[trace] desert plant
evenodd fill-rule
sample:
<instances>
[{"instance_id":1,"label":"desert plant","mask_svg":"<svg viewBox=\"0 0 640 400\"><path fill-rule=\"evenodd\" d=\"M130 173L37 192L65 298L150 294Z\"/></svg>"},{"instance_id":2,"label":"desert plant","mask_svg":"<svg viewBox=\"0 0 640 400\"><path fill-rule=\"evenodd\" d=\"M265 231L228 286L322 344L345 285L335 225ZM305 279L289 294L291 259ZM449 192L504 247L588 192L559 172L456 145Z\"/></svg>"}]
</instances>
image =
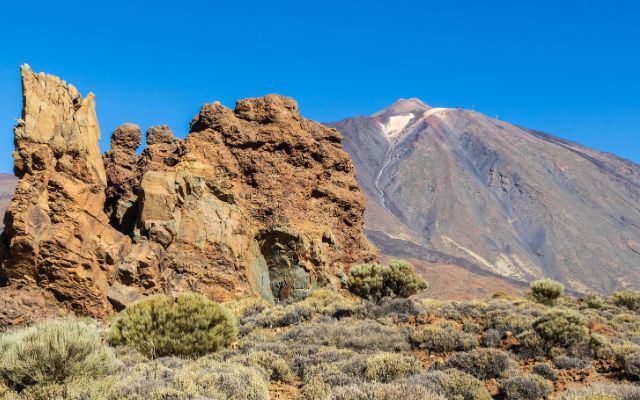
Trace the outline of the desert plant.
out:
<instances>
[{"instance_id":1,"label":"desert plant","mask_svg":"<svg viewBox=\"0 0 640 400\"><path fill-rule=\"evenodd\" d=\"M379 353L367 358L365 362L365 378L368 380L386 383L402 377L408 376L419 372L422 368L421 362L414 357L396 353Z\"/></svg>"},{"instance_id":2,"label":"desert plant","mask_svg":"<svg viewBox=\"0 0 640 400\"><path fill-rule=\"evenodd\" d=\"M478 378L483 380L502 377L506 371L513 367L514 363L506 352L494 349L487 349L479 348L468 352L461 352L455 353L446 360L443 365L444 368L454 368L470 374Z\"/></svg>"},{"instance_id":3,"label":"desert plant","mask_svg":"<svg viewBox=\"0 0 640 400\"><path fill-rule=\"evenodd\" d=\"M82 377L96 377L109 373L115 366L115 359L110 349L101 343L99 334L95 326L86 322L72 319L61 319L47 322L4 335L0 339L0 375L12 386L19 389L38 384L54 383L59 384Z\"/></svg>"},{"instance_id":4,"label":"desert plant","mask_svg":"<svg viewBox=\"0 0 640 400\"><path fill-rule=\"evenodd\" d=\"M586 296L585 296L584 300L588 308L593 309L600 309L604 307L604 300L601 295L594 294L590 294Z\"/></svg>"},{"instance_id":5,"label":"desert plant","mask_svg":"<svg viewBox=\"0 0 640 400\"><path fill-rule=\"evenodd\" d=\"M549 380L554 381L558 378L557 372L549 365L545 363L539 362L532 367L532 372L544 378Z\"/></svg>"},{"instance_id":6,"label":"desert plant","mask_svg":"<svg viewBox=\"0 0 640 400\"><path fill-rule=\"evenodd\" d=\"M538 375L526 375L522 376L515 376L499 381L499 393L502 398L509 400L537 400L549 394L553 390L553 386L550 382Z\"/></svg>"},{"instance_id":7,"label":"desert plant","mask_svg":"<svg viewBox=\"0 0 640 400\"><path fill-rule=\"evenodd\" d=\"M537 302L550 306L555 304L560 296L562 296L564 292L564 286L560 283L556 281L549 279L543 279L532 282L530 286L533 296Z\"/></svg>"},{"instance_id":8,"label":"desert plant","mask_svg":"<svg viewBox=\"0 0 640 400\"><path fill-rule=\"evenodd\" d=\"M503 336L498 330L494 329L489 329L482 334L480 342L483 347L487 347L496 348L500 345L501 340Z\"/></svg>"},{"instance_id":9,"label":"desert plant","mask_svg":"<svg viewBox=\"0 0 640 400\"><path fill-rule=\"evenodd\" d=\"M320 379L313 379L304 385L301 390L300 396L300 400L323 400L328 399L331 393L331 387Z\"/></svg>"},{"instance_id":10,"label":"desert plant","mask_svg":"<svg viewBox=\"0 0 640 400\"><path fill-rule=\"evenodd\" d=\"M613 302L617 305L628 309L634 311L640 310L640 292L636 291L628 290L618 291L613 294Z\"/></svg>"},{"instance_id":11,"label":"desert plant","mask_svg":"<svg viewBox=\"0 0 640 400\"><path fill-rule=\"evenodd\" d=\"M634 385L616 384L611 384L607 385L597 385L571 389L561 395L560 400L635 400L640 399L640 387Z\"/></svg>"},{"instance_id":12,"label":"desert plant","mask_svg":"<svg viewBox=\"0 0 640 400\"><path fill-rule=\"evenodd\" d=\"M474 348L478 346L478 342L474 335L459 331L449 327L443 327L437 325L426 327L418 330L413 333L410 338L414 346L420 349L438 353L456 351L466 351Z\"/></svg>"},{"instance_id":13,"label":"desert plant","mask_svg":"<svg viewBox=\"0 0 640 400\"><path fill-rule=\"evenodd\" d=\"M483 382L471 375L456 369L448 369L441 371L431 371L406 378L403 382L411 384L418 384L431 389L435 392L444 396L450 400L491 400L491 395Z\"/></svg>"},{"instance_id":14,"label":"desert plant","mask_svg":"<svg viewBox=\"0 0 640 400\"><path fill-rule=\"evenodd\" d=\"M358 296L376 302L387 296L396 297L408 297L416 293L420 290L426 289L428 285L422 278L415 274L413 267L409 264L398 261L392 261L388 265L374 264L364 264L353 266L350 271L347 281L347 286L349 290Z\"/></svg>"},{"instance_id":15,"label":"desert plant","mask_svg":"<svg viewBox=\"0 0 640 400\"><path fill-rule=\"evenodd\" d=\"M349 319L318 323L313 323L297 326L284 335L284 339L301 344L310 344L320 346L330 346L355 350L366 350L395 351L406 350L410 347L406 335L399 327L394 325L388 326L375 321L367 320L362 321Z\"/></svg>"},{"instance_id":16,"label":"desert plant","mask_svg":"<svg viewBox=\"0 0 640 400\"><path fill-rule=\"evenodd\" d=\"M636 352L628 355L624 357L624 362L625 370L628 374L637 378L640 378L640 352Z\"/></svg>"},{"instance_id":17,"label":"desert plant","mask_svg":"<svg viewBox=\"0 0 640 400\"><path fill-rule=\"evenodd\" d=\"M446 398L420 385L389 383L367 382L364 383L335 388L330 398L332 400L395 400L399 399L408 400L446 400Z\"/></svg>"},{"instance_id":18,"label":"desert plant","mask_svg":"<svg viewBox=\"0 0 640 400\"><path fill-rule=\"evenodd\" d=\"M220 363L203 360L181 369L175 377L174 386L179 393L187 394L183 399L204 398L238 400L265 400L269 399L268 385L259 372L251 368L231 363Z\"/></svg>"},{"instance_id":19,"label":"desert plant","mask_svg":"<svg viewBox=\"0 0 640 400\"><path fill-rule=\"evenodd\" d=\"M503 335L507 332L511 332L515 335L519 334L529 329L534 318L525 313L509 310L497 309L499 310L492 310L486 314L486 327L489 329L495 329Z\"/></svg>"},{"instance_id":20,"label":"desert plant","mask_svg":"<svg viewBox=\"0 0 640 400\"><path fill-rule=\"evenodd\" d=\"M145 299L134 303L125 309L111 329L110 338L111 343L129 345L148 357L153 358L162 356L173 355L184 357L197 357L217 350L228 345L236 339L238 331L236 319L231 311L201 295L200 294L180 294L176 297L160 295Z\"/></svg>"},{"instance_id":21,"label":"desert plant","mask_svg":"<svg viewBox=\"0 0 640 400\"><path fill-rule=\"evenodd\" d=\"M256 351L249 353L251 354L231 358L230 361L235 362L249 366L257 367L263 369L266 373L269 379L273 381L289 382L293 380L295 376L286 361L281 357L270 351Z\"/></svg>"},{"instance_id":22,"label":"desert plant","mask_svg":"<svg viewBox=\"0 0 640 400\"><path fill-rule=\"evenodd\" d=\"M587 342L589 337L585 319L578 312L568 309L553 309L537 319L533 322L532 326L536 333L546 342L549 347L558 346L565 348L571 348Z\"/></svg>"},{"instance_id":23,"label":"desert plant","mask_svg":"<svg viewBox=\"0 0 640 400\"><path fill-rule=\"evenodd\" d=\"M590 367L590 364L588 360L572 357L561 355L553 358L553 363L557 368L562 369L585 369Z\"/></svg>"}]
</instances>

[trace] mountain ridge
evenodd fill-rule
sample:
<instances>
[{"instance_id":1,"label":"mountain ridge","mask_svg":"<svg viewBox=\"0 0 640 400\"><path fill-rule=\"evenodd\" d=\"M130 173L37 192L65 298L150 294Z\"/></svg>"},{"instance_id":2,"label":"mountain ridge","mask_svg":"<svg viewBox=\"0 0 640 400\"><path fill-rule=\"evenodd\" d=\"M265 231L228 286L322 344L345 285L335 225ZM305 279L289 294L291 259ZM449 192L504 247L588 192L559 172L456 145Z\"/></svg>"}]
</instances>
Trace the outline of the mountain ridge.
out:
<instances>
[{"instance_id":1,"label":"mountain ridge","mask_svg":"<svg viewBox=\"0 0 640 400\"><path fill-rule=\"evenodd\" d=\"M392 105L368 116L349 118L330 124L345 136L345 148L353 158L358 180L367 197L366 229L418 244L435 254L442 253L461 258L474 265L476 270L489 270L501 277L524 283L544 275L561 280L572 290L583 291L593 290L606 291L628 287L637 288L640 280L636 265L640 265L640 210L637 205L640 198L640 166L631 161L544 133L510 124L473 111L456 108L434 108L421 101L401 99ZM404 125L391 138L385 131L385 123L398 116L405 116ZM386 247L381 236L369 236L380 247ZM595 242L602 254L589 247L588 242ZM606 278L601 282L594 276L603 272ZM603 267L586 266L591 263L601 263Z\"/></svg>"}]
</instances>

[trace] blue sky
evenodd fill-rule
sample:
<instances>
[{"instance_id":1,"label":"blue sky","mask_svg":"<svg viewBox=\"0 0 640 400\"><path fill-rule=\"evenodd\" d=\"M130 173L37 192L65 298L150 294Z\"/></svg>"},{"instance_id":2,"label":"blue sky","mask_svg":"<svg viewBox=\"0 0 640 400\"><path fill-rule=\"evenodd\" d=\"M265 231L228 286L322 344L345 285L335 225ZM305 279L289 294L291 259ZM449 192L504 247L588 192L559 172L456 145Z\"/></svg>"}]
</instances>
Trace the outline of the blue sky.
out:
<instances>
[{"instance_id":1,"label":"blue sky","mask_svg":"<svg viewBox=\"0 0 640 400\"><path fill-rule=\"evenodd\" d=\"M58 75L78 87L82 93L95 92L105 150L110 132L119 124L130 120L144 127L162 123L169 124L178 135L185 135L189 122L203 103L218 100L231 107L236 99L276 92L296 98L304 115L318 121L332 121L354 115L370 114L401 97L418 97L430 105L471 108L516 124L544 131L640 162L640 6L633 2L571 1L399 1L389 2L329 1L226 1L136 2L119 0L107 2L2 1L0 17L0 172L11 172L12 128L21 108L19 64L27 62L36 70Z\"/></svg>"}]
</instances>

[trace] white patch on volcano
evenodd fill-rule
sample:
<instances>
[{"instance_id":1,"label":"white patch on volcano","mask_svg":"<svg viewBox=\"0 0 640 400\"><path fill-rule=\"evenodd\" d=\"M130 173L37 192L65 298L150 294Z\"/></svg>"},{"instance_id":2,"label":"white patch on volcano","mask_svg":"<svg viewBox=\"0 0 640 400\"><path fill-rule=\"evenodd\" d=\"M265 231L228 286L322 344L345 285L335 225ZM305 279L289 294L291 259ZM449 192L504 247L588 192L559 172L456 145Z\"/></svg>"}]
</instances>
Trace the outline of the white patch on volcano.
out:
<instances>
[{"instance_id":1,"label":"white patch on volcano","mask_svg":"<svg viewBox=\"0 0 640 400\"><path fill-rule=\"evenodd\" d=\"M441 112L449 110L449 108L432 108L424 112L423 117L428 117Z\"/></svg>"},{"instance_id":2,"label":"white patch on volcano","mask_svg":"<svg viewBox=\"0 0 640 400\"><path fill-rule=\"evenodd\" d=\"M415 116L413 113L410 113L405 115L398 115L390 116L388 121L385 123L379 123L382 130L386 138L390 139L396 136L403 131L403 130L408 124Z\"/></svg>"}]
</instances>

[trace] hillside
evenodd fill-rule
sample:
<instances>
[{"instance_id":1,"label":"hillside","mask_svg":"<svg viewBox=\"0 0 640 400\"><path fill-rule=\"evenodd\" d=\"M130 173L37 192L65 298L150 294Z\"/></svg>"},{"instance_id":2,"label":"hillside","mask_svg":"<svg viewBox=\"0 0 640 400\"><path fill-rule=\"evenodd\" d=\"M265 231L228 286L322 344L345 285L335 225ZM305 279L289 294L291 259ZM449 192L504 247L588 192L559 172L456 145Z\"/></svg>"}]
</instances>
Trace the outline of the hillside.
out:
<instances>
[{"instance_id":1,"label":"hillside","mask_svg":"<svg viewBox=\"0 0 640 400\"><path fill-rule=\"evenodd\" d=\"M367 198L365 221L368 236L387 255L419 259L436 272L442 265L456 265L474 273L500 278L516 288L543 275L561 281L574 291L593 290L607 292L622 288L640 288L640 166L629 161L545 134L509 124L472 111L449 108L433 108L416 99L401 100L371 116L349 118L333 124L345 137L345 148L353 158L359 183Z\"/></svg>"}]
</instances>

